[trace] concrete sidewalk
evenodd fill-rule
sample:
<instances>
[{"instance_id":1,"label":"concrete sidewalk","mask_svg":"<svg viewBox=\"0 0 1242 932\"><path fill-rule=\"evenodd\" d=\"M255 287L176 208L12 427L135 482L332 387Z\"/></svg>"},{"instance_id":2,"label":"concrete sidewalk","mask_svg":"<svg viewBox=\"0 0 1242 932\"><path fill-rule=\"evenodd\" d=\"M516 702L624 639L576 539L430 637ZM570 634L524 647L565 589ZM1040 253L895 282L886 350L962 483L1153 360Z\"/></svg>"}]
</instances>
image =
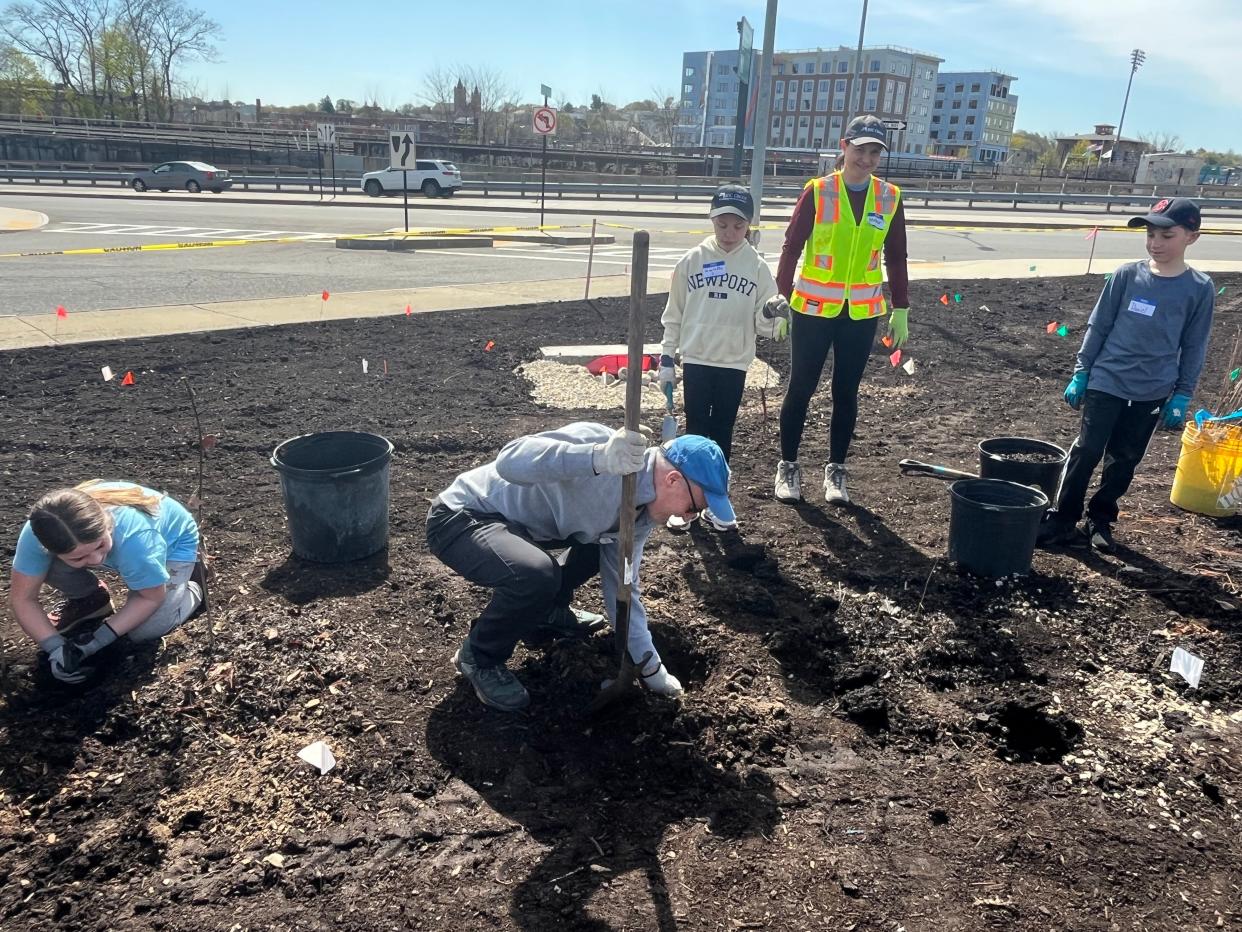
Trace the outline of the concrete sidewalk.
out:
<instances>
[{"instance_id":1,"label":"concrete sidewalk","mask_svg":"<svg viewBox=\"0 0 1242 932\"><path fill-rule=\"evenodd\" d=\"M325 303L319 292L300 296L239 301L75 312L62 319L52 313L36 316L0 317L0 350L265 326L332 320L404 315L407 305L412 313L583 300L585 284L581 278L547 280L336 293ZM1016 260L977 260L962 262L915 263L910 266L910 277L915 280L965 281L986 279L1079 276L1086 270L1082 259L1052 259L1036 262L1033 271L1029 259ZM629 294L629 275L593 276L591 298L622 297ZM1205 272L1242 272L1242 260L1220 260L1194 264ZM647 291L654 295L668 290L670 272L652 272ZM1097 262L1094 273L1101 276L1112 267Z\"/></svg>"}]
</instances>

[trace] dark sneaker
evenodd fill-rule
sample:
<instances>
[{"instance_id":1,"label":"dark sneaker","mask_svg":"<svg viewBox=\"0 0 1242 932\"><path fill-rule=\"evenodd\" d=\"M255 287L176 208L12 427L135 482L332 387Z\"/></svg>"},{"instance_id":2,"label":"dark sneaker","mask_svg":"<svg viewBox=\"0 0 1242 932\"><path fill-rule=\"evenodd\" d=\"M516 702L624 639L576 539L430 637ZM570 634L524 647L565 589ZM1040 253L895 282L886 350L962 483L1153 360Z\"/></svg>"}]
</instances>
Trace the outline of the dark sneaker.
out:
<instances>
[{"instance_id":1,"label":"dark sneaker","mask_svg":"<svg viewBox=\"0 0 1242 932\"><path fill-rule=\"evenodd\" d=\"M1044 546L1073 546L1083 543L1083 536L1075 524L1052 517L1044 521L1040 525L1037 536L1037 544Z\"/></svg>"},{"instance_id":2,"label":"dark sneaker","mask_svg":"<svg viewBox=\"0 0 1242 932\"><path fill-rule=\"evenodd\" d=\"M199 605L190 616L191 619L208 611L208 594L207 571L204 554L200 550L189 580L198 586L201 600Z\"/></svg>"},{"instance_id":3,"label":"dark sneaker","mask_svg":"<svg viewBox=\"0 0 1242 932\"><path fill-rule=\"evenodd\" d=\"M64 601L47 613L48 620L61 635L66 635L75 627L86 621L105 618L115 613L110 590L103 581L99 579L97 588L88 595Z\"/></svg>"},{"instance_id":4,"label":"dark sneaker","mask_svg":"<svg viewBox=\"0 0 1242 932\"><path fill-rule=\"evenodd\" d=\"M538 626L533 633L532 641L537 642L567 638L587 639L607 626L607 619L602 615L567 606L553 608L545 621Z\"/></svg>"},{"instance_id":5,"label":"dark sneaker","mask_svg":"<svg viewBox=\"0 0 1242 932\"><path fill-rule=\"evenodd\" d=\"M471 684L479 699L484 705L502 712L515 712L526 708L530 702L529 694L519 681L505 666L480 667L475 662L467 639L454 655L453 662L456 668Z\"/></svg>"},{"instance_id":6,"label":"dark sneaker","mask_svg":"<svg viewBox=\"0 0 1242 932\"><path fill-rule=\"evenodd\" d=\"M1110 554L1114 552L1115 546L1110 524L1088 520L1086 527L1086 532L1092 548L1103 553Z\"/></svg>"}]
</instances>

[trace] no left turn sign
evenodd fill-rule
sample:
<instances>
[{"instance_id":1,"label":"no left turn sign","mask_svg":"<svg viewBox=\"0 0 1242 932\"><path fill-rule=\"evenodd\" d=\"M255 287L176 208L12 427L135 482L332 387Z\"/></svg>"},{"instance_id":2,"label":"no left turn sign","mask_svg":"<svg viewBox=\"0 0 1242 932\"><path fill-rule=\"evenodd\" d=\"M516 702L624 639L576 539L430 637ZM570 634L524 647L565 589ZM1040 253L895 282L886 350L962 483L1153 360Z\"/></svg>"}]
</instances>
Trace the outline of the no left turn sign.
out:
<instances>
[{"instance_id":1,"label":"no left turn sign","mask_svg":"<svg viewBox=\"0 0 1242 932\"><path fill-rule=\"evenodd\" d=\"M543 136L554 135L556 130L557 122L557 117L556 112L553 108L547 107L539 107L534 111L533 120L533 128L535 133Z\"/></svg>"}]
</instances>

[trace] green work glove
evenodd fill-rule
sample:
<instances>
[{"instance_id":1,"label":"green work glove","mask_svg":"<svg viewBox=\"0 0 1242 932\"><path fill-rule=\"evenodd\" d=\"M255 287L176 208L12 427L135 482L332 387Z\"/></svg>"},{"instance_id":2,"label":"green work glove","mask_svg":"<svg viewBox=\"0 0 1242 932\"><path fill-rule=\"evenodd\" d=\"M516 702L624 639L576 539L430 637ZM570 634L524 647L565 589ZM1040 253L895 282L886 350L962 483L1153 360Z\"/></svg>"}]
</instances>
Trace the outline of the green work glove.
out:
<instances>
[{"instance_id":1,"label":"green work glove","mask_svg":"<svg viewBox=\"0 0 1242 932\"><path fill-rule=\"evenodd\" d=\"M1069 406L1076 410L1080 407L1088 385L1088 373L1085 369L1074 374L1067 386L1064 393L1064 399Z\"/></svg>"},{"instance_id":2,"label":"green work glove","mask_svg":"<svg viewBox=\"0 0 1242 932\"><path fill-rule=\"evenodd\" d=\"M909 334L908 323L909 308L893 308L889 314L888 336L892 339L894 348L900 348L907 342Z\"/></svg>"},{"instance_id":3,"label":"green work glove","mask_svg":"<svg viewBox=\"0 0 1242 932\"><path fill-rule=\"evenodd\" d=\"M1162 411L1162 426L1167 430L1175 430L1183 427L1188 413L1191 400L1190 396L1183 393L1179 393L1172 396L1165 404Z\"/></svg>"}]
</instances>

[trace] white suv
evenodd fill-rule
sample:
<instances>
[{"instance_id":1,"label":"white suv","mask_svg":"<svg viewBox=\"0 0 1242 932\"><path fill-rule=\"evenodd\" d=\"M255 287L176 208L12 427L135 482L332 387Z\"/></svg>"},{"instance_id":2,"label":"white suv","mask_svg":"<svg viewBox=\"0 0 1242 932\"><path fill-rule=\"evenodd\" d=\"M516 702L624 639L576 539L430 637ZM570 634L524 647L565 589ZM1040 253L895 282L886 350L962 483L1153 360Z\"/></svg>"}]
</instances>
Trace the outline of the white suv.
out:
<instances>
[{"instance_id":1,"label":"white suv","mask_svg":"<svg viewBox=\"0 0 1242 932\"><path fill-rule=\"evenodd\" d=\"M374 197L389 193L401 192L403 175L405 175L407 190L421 190L426 197L451 196L462 186L461 173L453 163L441 160L431 160L417 159L414 169L404 171L390 168L366 173L362 176L361 185L367 195Z\"/></svg>"}]
</instances>

